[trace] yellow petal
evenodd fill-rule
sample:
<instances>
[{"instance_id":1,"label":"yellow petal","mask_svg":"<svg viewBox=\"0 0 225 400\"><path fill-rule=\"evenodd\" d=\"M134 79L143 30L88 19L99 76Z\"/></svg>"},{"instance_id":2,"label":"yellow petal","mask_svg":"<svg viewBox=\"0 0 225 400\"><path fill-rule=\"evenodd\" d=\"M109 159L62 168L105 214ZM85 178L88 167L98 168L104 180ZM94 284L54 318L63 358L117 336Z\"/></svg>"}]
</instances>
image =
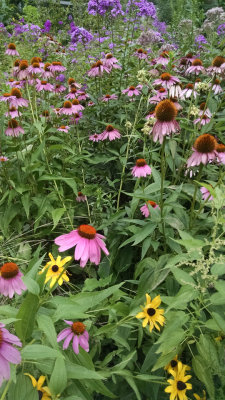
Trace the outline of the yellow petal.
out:
<instances>
[{"instance_id":1,"label":"yellow petal","mask_svg":"<svg viewBox=\"0 0 225 400\"><path fill-rule=\"evenodd\" d=\"M62 277L58 280L58 284L61 286L63 284L63 280Z\"/></svg>"},{"instance_id":2,"label":"yellow petal","mask_svg":"<svg viewBox=\"0 0 225 400\"><path fill-rule=\"evenodd\" d=\"M65 258L61 261L61 266L63 266L73 258L70 256L69 256Z\"/></svg>"},{"instance_id":3,"label":"yellow petal","mask_svg":"<svg viewBox=\"0 0 225 400\"><path fill-rule=\"evenodd\" d=\"M142 323L142 326L145 328L147 326L148 322L148 318L145 318Z\"/></svg>"},{"instance_id":4,"label":"yellow petal","mask_svg":"<svg viewBox=\"0 0 225 400\"><path fill-rule=\"evenodd\" d=\"M153 299L152 302L152 308L158 308L161 303L161 299L159 294L158 296Z\"/></svg>"},{"instance_id":5,"label":"yellow petal","mask_svg":"<svg viewBox=\"0 0 225 400\"><path fill-rule=\"evenodd\" d=\"M46 376L40 376L37 383L37 389L40 390L41 389L44 382L46 378L44 377Z\"/></svg>"},{"instance_id":6,"label":"yellow petal","mask_svg":"<svg viewBox=\"0 0 225 400\"><path fill-rule=\"evenodd\" d=\"M51 259L51 261L55 263L55 260L53 256L52 257L52 253L50 253L48 254L50 259Z\"/></svg>"},{"instance_id":7,"label":"yellow petal","mask_svg":"<svg viewBox=\"0 0 225 400\"><path fill-rule=\"evenodd\" d=\"M136 318L140 319L141 318L145 318L145 316L144 312L139 312L136 316Z\"/></svg>"},{"instance_id":8,"label":"yellow petal","mask_svg":"<svg viewBox=\"0 0 225 400\"><path fill-rule=\"evenodd\" d=\"M151 298L146 292L146 305L150 303L151 302Z\"/></svg>"},{"instance_id":9,"label":"yellow petal","mask_svg":"<svg viewBox=\"0 0 225 400\"><path fill-rule=\"evenodd\" d=\"M52 288L56 282L56 278L54 277L53 277L50 284L50 288Z\"/></svg>"},{"instance_id":10,"label":"yellow petal","mask_svg":"<svg viewBox=\"0 0 225 400\"><path fill-rule=\"evenodd\" d=\"M173 389L172 386L169 386L167 387L163 390L167 393L171 393Z\"/></svg>"},{"instance_id":11,"label":"yellow petal","mask_svg":"<svg viewBox=\"0 0 225 400\"><path fill-rule=\"evenodd\" d=\"M35 378L31 375L27 373L23 374L29 376L32 382L33 387L36 387L37 386L37 382Z\"/></svg>"},{"instance_id":12,"label":"yellow petal","mask_svg":"<svg viewBox=\"0 0 225 400\"><path fill-rule=\"evenodd\" d=\"M69 277L65 274L63 274L62 277L66 282L69 282Z\"/></svg>"}]
</instances>

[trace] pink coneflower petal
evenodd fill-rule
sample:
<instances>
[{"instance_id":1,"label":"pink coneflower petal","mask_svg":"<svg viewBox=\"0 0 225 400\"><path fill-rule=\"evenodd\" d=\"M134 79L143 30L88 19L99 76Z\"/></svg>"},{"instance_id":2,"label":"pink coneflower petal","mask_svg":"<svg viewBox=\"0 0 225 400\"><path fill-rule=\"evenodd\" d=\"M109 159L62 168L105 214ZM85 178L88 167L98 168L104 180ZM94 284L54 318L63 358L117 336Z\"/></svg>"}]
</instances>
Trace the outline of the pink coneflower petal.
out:
<instances>
[{"instance_id":1,"label":"pink coneflower petal","mask_svg":"<svg viewBox=\"0 0 225 400\"><path fill-rule=\"evenodd\" d=\"M63 344L63 350L67 349L72 339L74 334L73 335L73 331L72 333L70 329L70 331L71 333L67 336Z\"/></svg>"},{"instance_id":2,"label":"pink coneflower petal","mask_svg":"<svg viewBox=\"0 0 225 400\"><path fill-rule=\"evenodd\" d=\"M75 354L79 354L79 340L77 335L74 335L73 342L72 346L75 353Z\"/></svg>"},{"instance_id":3,"label":"pink coneflower petal","mask_svg":"<svg viewBox=\"0 0 225 400\"><path fill-rule=\"evenodd\" d=\"M71 333L71 329L69 328L65 328L65 329L61 331L59 335L57 337L57 342L59 342L65 338Z\"/></svg>"}]
</instances>

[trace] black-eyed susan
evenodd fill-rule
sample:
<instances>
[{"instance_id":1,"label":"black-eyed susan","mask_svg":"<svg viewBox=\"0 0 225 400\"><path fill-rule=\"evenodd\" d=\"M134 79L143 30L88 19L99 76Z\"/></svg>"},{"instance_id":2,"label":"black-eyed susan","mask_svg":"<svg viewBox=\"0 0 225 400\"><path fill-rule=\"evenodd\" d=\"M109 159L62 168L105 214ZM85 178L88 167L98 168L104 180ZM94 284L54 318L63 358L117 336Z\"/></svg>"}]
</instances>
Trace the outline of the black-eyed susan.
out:
<instances>
[{"instance_id":1,"label":"black-eyed susan","mask_svg":"<svg viewBox=\"0 0 225 400\"><path fill-rule=\"evenodd\" d=\"M206 393L204 389L203 391L203 395L201 398L198 394L194 393L194 395L195 399L198 400L206 400Z\"/></svg>"},{"instance_id":2,"label":"black-eyed susan","mask_svg":"<svg viewBox=\"0 0 225 400\"><path fill-rule=\"evenodd\" d=\"M69 281L69 277L67 275L66 271L64 271L64 265L73 258L69 256L61 260L61 256L57 256L55 260L51 253L49 253L49 257L51 261L47 262L47 263L43 269L38 273L41 274L47 269L48 269L46 276L45 283L46 283L51 280L50 287L51 288L53 287L57 280L58 280L58 284L61 286L65 280L67 282Z\"/></svg>"},{"instance_id":3,"label":"black-eyed susan","mask_svg":"<svg viewBox=\"0 0 225 400\"><path fill-rule=\"evenodd\" d=\"M46 386L43 387L43 385L45 381L46 377L44 376L40 376L38 380L37 380L31 375L27 373L24 374L28 376L29 376L30 380L31 379L33 387L37 389L39 397L39 400L52 400L51 393L48 387Z\"/></svg>"},{"instance_id":4,"label":"black-eyed susan","mask_svg":"<svg viewBox=\"0 0 225 400\"><path fill-rule=\"evenodd\" d=\"M149 324L149 329L151 333L154 327L158 330L160 330L158 323L162 326L164 325L165 321L165 319L163 315L164 311L163 309L158 309L159 305L161 304L161 300L160 295L156 296L152 301L151 298L147 293L146 296L146 302L145 307L141 307L143 311L137 314L136 318L140 319L144 318L144 319L141 326L146 327L147 324Z\"/></svg>"},{"instance_id":5,"label":"black-eyed susan","mask_svg":"<svg viewBox=\"0 0 225 400\"><path fill-rule=\"evenodd\" d=\"M178 361L178 357L177 355L170 361L171 362L167 364L164 369L168 371L170 374L171 369L176 372L178 371L178 365L179 359ZM189 370L192 369L188 366L184 364L182 365L187 369L185 370Z\"/></svg>"},{"instance_id":6,"label":"black-eyed susan","mask_svg":"<svg viewBox=\"0 0 225 400\"><path fill-rule=\"evenodd\" d=\"M187 382L191 377L191 375L185 375L187 368L187 366L182 364L179 360L178 362L177 368L177 372L171 369L170 372L174 379L168 379L167 381L170 385L165 388L165 392L170 394L170 400L187 400L186 391L192 389L192 384L191 384Z\"/></svg>"}]
</instances>

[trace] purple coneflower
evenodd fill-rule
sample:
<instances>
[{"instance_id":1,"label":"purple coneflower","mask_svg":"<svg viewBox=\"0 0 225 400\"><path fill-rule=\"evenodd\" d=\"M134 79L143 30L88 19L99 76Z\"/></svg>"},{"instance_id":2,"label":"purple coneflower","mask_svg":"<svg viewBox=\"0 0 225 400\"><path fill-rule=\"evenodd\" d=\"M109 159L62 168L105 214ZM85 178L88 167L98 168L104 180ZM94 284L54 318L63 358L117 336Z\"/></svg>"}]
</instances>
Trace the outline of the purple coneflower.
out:
<instances>
[{"instance_id":1,"label":"purple coneflower","mask_svg":"<svg viewBox=\"0 0 225 400\"><path fill-rule=\"evenodd\" d=\"M4 156L1 156L0 154L0 162L5 162L9 160L8 157Z\"/></svg>"},{"instance_id":2,"label":"purple coneflower","mask_svg":"<svg viewBox=\"0 0 225 400\"><path fill-rule=\"evenodd\" d=\"M108 139L111 141L116 140L114 139L119 139L121 136L118 130L117 130L111 125L107 125L105 129L101 134L101 139L102 141Z\"/></svg>"},{"instance_id":3,"label":"purple coneflower","mask_svg":"<svg viewBox=\"0 0 225 400\"><path fill-rule=\"evenodd\" d=\"M223 92L223 90L220 84L222 82L218 79L215 79L211 85L212 85L212 89L215 95L219 94L219 93Z\"/></svg>"},{"instance_id":4,"label":"purple coneflower","mask_svg":"<svg viewBox=\"0 0 225 400\"><path fill-rule=\"evenodd\" d=\"M155 85L160 85L165 88L170 90L171 86L178 84L176 83L180 83L180 80L176 77L172 76L170 73L164 72L166 73L161 74L160 78L155 80L153 83Z\"/></svg>"},{"instance_id":5,"label":"purple coneflower","mask_svg":"<svg viewBox=\"0 0 225 400\"><path fill-rule=\"evenodd\" d=\"M89 140L94 142L98 142L102 140L102 134L98 134L96 133L92 135L89 137Z\"/></svg>"},{"instance_id":6,"label":"purple coneflower","mask_svg":"<svg viewBox=\"0 0 225 400\"><path fill-rule=\"evenodd\" d=\"M22 96L22 95L21 91L17 88L12 88L10 94L11 97L10 102L10 106L17 108L20 107L28 107L29 101L25 99Z\"/></svg>"},{"instance_id":7,"label":"purple coneflower","mask_svg":"<svg viewBox=\"0 0 225 400\"><path fill-rule=\"evenodd\" d=\"M3 102L8 103L6 102L10 103L10 102L12 98L11 99L11 94L9 93L4 93L3 96L0 96L0 101Z\"/></svg>"},{"instance_id":8,"label":"purple coneflower","mask_svg":"<svg viewBox=\"0 0 225 400\"><path fill-rule=\"evenodd\" d=\"M137 87L133 86L130 86L129 88L122 90L123 95L124 94L127 94L127 96L132 97L132 96L136 96L140 95L140 91L138 89L138 85Z\"/></svg>"},{"instance_id":9,"label":"purple coneflower","mask_svg":"<svg viewBox=\"0 0 225 400\"><path fill-rule=\"evenodd\" d=\"M70 128L69 126L65 126L63 125L58 128L56 129L59 131L63 132L68 133L68 132Z\"/></svg>"},{"instance_id":10,"label":"purple coneflower","mask_svg":"<svg viewBox=\"0 0 225 400\"><path fill-rule=\"evenodd\" d=\"M212 116L212 114L208 107L206 107L206 103L204 102L202 103L201 103L199 107L200 109L199 113L200 117L202 115L207 115L210 119Z\"/></svg>"},{"instance_id":11,"label":"purple coneflower","mask_svg":"<svg viewBox=\"0 0 225 400\"><path fill-rule=\"evenodd\" d=\"M95 228L90 225L79 225L78 229L74 230L69 233L60 236L55 239L55 244L59 245L59 251L62 252L67 250L75 246L74 256L75 260L80 260L80 267L84 268L88 261L89 260L97 265L99 265L101 258L101 249L106 255L110 255L102 239L106 238L102 235L97 233Z\"/></svg>"},{"instance_id":12,"label":"purple coneflower","mask_svg":"<svg viewBox=\"0 0 225 400\"><path fill-rule=\"evenodd\" d=\"M51 71L50 69L51 63L47 62L48 63L45 63L43 68L42 75L43 79L48 79L53 77L54 75Z\"/></svg>"},{"instance_id":13,"label":"purple coneflower","mask_svg":"<svg viewBox=\"0 0 225 400\"><path fill-rule=\"evenodd\" d=\"M22 343L20 341L18 337L12 334L6 329L4 324L0 322L0 387L1 387L3 380L9 380L10 378L10 363L14 364L16 365L21 363L21 357L20 353L17 349L12 346L15 345L19 347L22 347Z\"/></svg>"},{"instance_id":14,"label":"purple coneflower","mask_svg":"<svg viewBox=\"0 0 225 400\"><path fill-rule=\"evenodd\" d=\"M5 116L10 117L13 119L14 118L20 117L23 114L19 113L18 109L15 108L17 107L11 107L10 106L9 111L8 110L5 114Z\"/></svg>"},{"instance_id":15,"label":"purple coneflower","mask_svg":"<svg viewBox=\"0 0 225 400\"><path fill-rule=\"evenodd\" d=\"M155 60L157 64L166 65L168 64L170 60L169 56L169 52L167 51L165 51L161 53L159 57L155 59Z\"/></svg>"},{"instance_id":16,"label":"purple coneflower","mask_svg":"<svg viewBox=\"0 0 225 400\"><path fill-rule=\"evenodd\" d=\"M140 210L145 217L146 218L148 218L150 214L150 210L149 207L150 206L155 209L160 208L158 204L156 202L149 200L145 203L145 205L140 208Z\"/></svg>"},{"instance_id":17,"label":"purple coneflower","mask_svg":"<svg viewBox=\"0 0 225 400\"><path fill-rule=\"evenodd\" d=\"M92 66L90 70L88 71L88 75L89 77L102 76L104 72L110 73L110 69L105 65L103 64L101 60L98 60L96 63L92 64Z\"/></svg>"},{"instance_id":18,"label":"purple coneflower","mask_svg":"<svg viewBox=\"0 0 225 400\"><path fill-rule=\"evenodd\" d=\"M105 95L100 99L104 102L108 102L110 100L117 100L118 98L118 96L114 94L110 95L111 94L107 94Z\"/></svg>"},{"instance_id":19,"label":"purple coneflower","mask_svg":"<svg viewBox=\"0 0 225 400\"><path fill-rule=\"evenodd\" d=\"M216 148L217 156L217 161L220 163L225 164L225 145L221 143L222 144L217 144Z\"/></svg>"},{"instance_id":20,"label":"purple coneflower","mask_svg":"<svg viewBox=\"0 0 225 400\"><path fill-rule=\"evenodd\" d=\"M204 134L200 136L195 140L193 148L192 147L193 152L192 154L187 161L187 168L200 165L201 163L205 165L205 164L216 159L217 155L216 149L217 145L216 139L211 135L209 134Z\"/></svg>"},{"instance_id":21,"label":"purple coneflower","mask_svg":"<svg viewBox=\"0 0 225 400\"><path fill-rule=\"evenodd\" d=\"M216 74L221 75L225 70L225 58L222 56L217 56L213 59L212 64L212 65L205 70L211 75L215 75Z\"/></svg>"},{"instance_id":22,"label":"purple coneflower","mask_svg":"<svg viewBox=\"0 0 225 400\"><path fill-rule=\"evenodd\" d=\"M17 264L13 263L9 262L11 263L5 263L0 269L0 293L5 296L11 298L13 297L16 292L19 295L21 295L23 290L27 289L21 278L23 275L19 270Z\"/></svg>"},{"instance_id":23,"label":"purple coneflower","mask_svg":"<svg viewBox=\"0 0 225 400\"><path fill-rule=\"evenodd\" d=\"M37 82L36 89L39 93L41 91L45 91L52 92L54 90L54 86L48 82L44 80L41 80L37 79Z\"/></svg>"},{"instance_id":24,"label":"purple coneflower","mask_svg":"<svg viewBox=\"0 0 225 400\"><path fill-rule=\"evenodd\" d=\"M56 84L54 90L55 93L60 93L65 91L66 89L66 87L60 84Z\"/></svg>"},{"instance_id":25,"label":"purple coneflower","mask_svg":"<svg viewBox=\"0 0 225 400\"><path fill-rule=\"evenodd\" d=\"M77 198L76 196L76 201L79 202L84 202L88 199L87 198L83 193L79 191L78 194Z\"/></svg>"},{"instance_id":26,"label":"purple coneflower","mask_svg":"<svg viewBox=\"0 0 225 400\"><path fill-rule=\"evenodd\" d=\"M77 124L82 117L83 116L82 112L77 112L79 113L74 113L73 116L72 116L70 121L72 122L70 123L74 123Z\"/></svg>"},{"instance_id":27,"label":"purple coneflower","mask_svg":"<svg viewBox=\"0 0 225 400\"><path fill-rule=\"evenodd\" d=\"M29 69L29 65L27 61L28 60L21 60L21 61L19 65L19 69L17 75L17 76L19 80L22 80L26 79L29 74L28 67Z\"/></svg>"},{"instance_id":28,"label":"purple coneflower","mask_svg":"<svg viewBox=\"0 0 225 400\"><path fill-rule=\"evenodd\" d=\"M74 87L72 87L70 91L65 97L65 98L70 100L71 98L72 100L77 98L78 94L78 90Z\"/></svg>"},{"instance_id":29,"label":"purple coneflower","mask_svg":"<svg viewBox=\"0 0 225 400\"><path fill-rule=\"evenodd\" d=\"M147 59L148 55L147 51L146 51L141 48L140 48L136 50L134 54L134 55L140 59Z\"/></svg>"},{"instance_id":30,"label":"purple coneflower","mask_svg":"<svg viewBox=\"0 0 225 400\"><path fill-rule=\"evenodd\" d=\"M177 114L177 109L173 103L173 102L167 99L166 99L164 100L163 100L156 106L155 113L157 120L154 125L152 130L153 140L155 143L158 139L161 144L162 144L164 137L164 136L169 135L172 133L178 133L180 127L178 123L175 119Z\"/></svg>"},{"instance_id":31,"label":"purple coneflower","mask_svg":"<svg viewBox=\"0 0 225 400\"><path fill-rule=\"evenodd\" d=\"M212 119L207 116L209 115L204 114L202 115L198 118L194 120L194 124L198 124L198 123L203 126L210 122L210 119Z\"/></svg>"},{"instance_id":32,"label":"purple coneflower","mask_svg":"<svg viewBox=\"0 0 225 400\"><path fill-rule=\"evenodd\" d=\"M28 73L32 75L39 74L40 74L44 71L43 70L40 66L39 62L35 62L30 66L28 68Z\"/></svg>"},{"instance_id":33,"label":"purple coneflower","mask_svg":"<svg viewBox=\"0 0 225 400\"><path fill-rule=\"evenodd\" d=\"M81 322L74 322L66 320L64 320L65 323L71 327L67 328L66 328L60 332L57 338L57 342L59 342L65 339L63 346L63 350L67 349L71 341L72 340L73 340L72 344L73 350L75 354L79 354L79 346L83 348L86 352L89 352L89 345L88 341L89 339L89 335L87 331L85 329L85 325Z\"/></svg>"},{"instance_id":34,"label":"purple coneflower","mask_svg":"<svg viewBox=\"0 0 225 400\"><path fill-rule=\"evenodd\" d=\"M153 96L150 98L149 99L149 103L153 104L157 104L158 103L162 100L166 98L167 98L168 94L168 91L164 88L162 87L158 89L155 96Z\"/></svg>"},{"instance_id":35,"label":"purple coneflower","mask_svg":"<svg viewBox=\"0 0 225 400\"><path fill-rule=\"evenodd\" d=\"M117 69L121 69L121 66L117 64L118 62L118 60L112 55L114 54L109 53L107 55L106 53L105 59L102 60L103 63L105 67L107 67L110 71L113 68Z\"/></svg>"},{"instance_id":36,"label":"purple coneflower","mask_svg":"<svg viewBox=\"0 0 225 400\"><path fill-rule=\"evenodd\" d=\"M74 99L72 102L72 105L73 113L77 113L83 110L84 108L80 103L78 99Z\"/></svg>"},{"instance_id":37,"label":"purple coneflower","mask_svg":"<svg viewBox=\"0 0 225 400\"><path fill-rule=\"evenodd\" d=\"M5 54L12 56L19 56L19 54L17 50L16 49L16 45L14 43L10 43L8 46L6 52L5 50Z\"/></svg>"},{"instance_id":38,"label":"purple coneflower","mask_svg":"<svg viewBox=\"0 0 225 400\"><path fill-rule=\"evenodd\" d=\"M64 102L63 106L60 110L60 114L68 115L72 115L74 112L73 106L71 102L67 100L67 101Z\"/></svg>"},{"instance_id":39,"label":"purple coneflower","mask_svg":"<svg viewBox=\"0 0 225 400\"><path fill-rule=\"evenodd\" d=\"M80 89L81 87L81 85L76 82L74 78L69 78L68 81L69 86L76 87L74 88Z\"/></svg>"},{"instance_id":40,"label":"purple coneflower","mask_svg":"<svg viewBox=\"0 0 225 400\"><path fill-rule=\"evenodd\" d=\"M187 64L190 64L188 65L192 64L192 63L196 58L190 51L189 54L188 52L184 58L187 60Z\"/></svg>"},{"instance_id":41,"label":"purple coneflower","mask_svg":"<svg viewBox=\"0 0 225 400\"><path fill-rule=\"evenodd\" d=\"M16 119L11 119L8 123L8 127L5 132L6 135L9 136L18 137L20 133L23 134L24 134L24 130L19 124Z\"/></svg>"},{"instance_id":42,"label":"purple coneflower","mask_svg":"<svg viewBox=\"0 0 225 400\"><path fill-rule=\"evenodd\" d=\"M201 60L199 59L195 59L192 63L192 65L191 66L187 68L186 73L187 74L192 74L192 73L196 75L200 75L198 74L203 73L205 72L205 68L204 68Z\"/></svg>"},{"instance_id":43,"label":"purple coneflower","mask_svg":"<svg viewBox=\"0 0 225 400\"><path fill-rule=\"evenodd\" d=\"M57 72L62 72L66 70L66 69L62 64L61 62L51 62L53 63L49 66L49 70L54 73Z\"/></svg>"},{"instance_id":44,"label":"purple coneflower","mask_svg":"<svg viewBox=\"0 0 225 400\"><path fill-rule=\"evenodd\" d=\"M78 99L79 101L83 101L87 100L88 97L89 99L89 95L87 93L80 91L78 91Z\"/></svg>"},{"instance_id":45,"label":"purple coneflower","mask_svg":"<svg viewBox=\"0 0 225 400\"><path fill-rule=\"evenodd\" d=\"M151 169L149 165L147 165L147 163L145 159L137 159L136 161L136 165L133 167L131 172L133 176L138 178L142 177L146 177L147 175L151 175Z\"/></svg>"},{"instance_id":46,"label":"purple coneflower","mask_svg":"<svg viewBox=\"0 0 225 400\"><path fill-rule=\"evenodd\" d=\"M190 83L188 83L185 87L185 88L182 92L182 97L187 98L191 97L192 95L195 99L197 97L197 93L194 89L194 84Z\"/></svg>"}]
</instances>

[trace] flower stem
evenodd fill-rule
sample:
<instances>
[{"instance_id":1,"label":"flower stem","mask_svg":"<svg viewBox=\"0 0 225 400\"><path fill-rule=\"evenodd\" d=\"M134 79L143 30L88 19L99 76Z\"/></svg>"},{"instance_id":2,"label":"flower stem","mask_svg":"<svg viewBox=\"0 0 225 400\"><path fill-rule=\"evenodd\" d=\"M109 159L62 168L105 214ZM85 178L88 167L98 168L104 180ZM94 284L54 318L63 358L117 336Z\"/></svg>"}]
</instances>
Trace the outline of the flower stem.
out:
<instances>
[{"instance_id":1,"label":"flower stem","mask_svg":"<svg viewBox=\"0 0 225 400\"><path fill-rule=\"evenodd\" d=\"M1 397L0 400L4 400L10 386L11 382L11 380L9 380L6 385Z\"/></svg>"},{"instance_id":2,"label":"flower stem","mask_svg":"<svg viewBox=\"0 0 225 400\"><path fill-rule=\"evenodd\" d=\"M199 184L195 183L195 189L192 202L191 207L190 214L189 229L193 228L192 227L193 218L195 202L196 202L196 197L197 193L198 185ZM198 175L196 179L198 181L200 178L202 173L203 165L201 162Z\"/></svg>"},{"instance_id":3,"label":"flower stem","mask_svg":"<svg viewBox=\"0 0 225 400\"><path fill-rule=\"evenodd\" d=\"M163 209L164 205L163 198L164 185L165 173L165 142L166 144L165 137L163 140L161 152L161 180L160 199L160 206L161 218L162 230L164 238L165 244L166 246L166 244L165 225L163 215Z\"/></svg>"}]
</instances>

